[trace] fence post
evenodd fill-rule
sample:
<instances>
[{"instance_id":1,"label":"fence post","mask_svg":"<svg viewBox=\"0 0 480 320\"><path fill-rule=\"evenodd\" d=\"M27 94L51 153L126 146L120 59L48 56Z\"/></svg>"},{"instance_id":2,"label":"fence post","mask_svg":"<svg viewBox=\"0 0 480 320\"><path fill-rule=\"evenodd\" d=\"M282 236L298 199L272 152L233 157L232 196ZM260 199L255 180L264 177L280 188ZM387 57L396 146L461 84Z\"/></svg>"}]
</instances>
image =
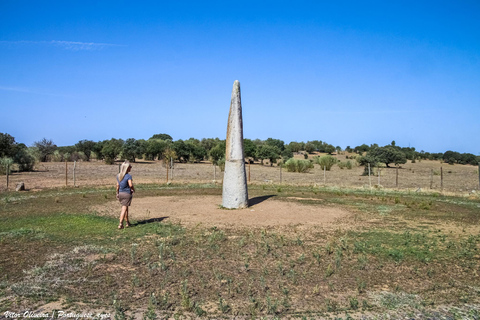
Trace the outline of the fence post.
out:
<instances>
[{"instance_id":1,"label":"fence post","mask_svg":"<svg viewBox=\"0 0 480 320\"><path fill-rule=\"evenodd\" d=\"M6 171L6 184L7 190L8 192L9 184L9 165L7 162Z\"/></svg>"},{"instance_id":2,"label":"fence post","mask_svg":"<svg viewBox=\"0 0 480 320\"><path fill-rule=\"evenodd\" d=\"M65 161L65 186L67 186L68 182L68 170L67 161Z\"/></svg>"},{"instance_id":3,"label":"fence post","mask_svg":"<svg viewBox=\"0 0 480 320\"><path fill-rule=\"evenodd\" d=\"M371 189L371 170L370 163L368 163L368 167L369 179L369 186Z\"/></svg>"},{"instance_id":4,"label":"fence post","mask_svg":"<svg viewBox=\"0 0 480 320\"><path fill-rule=\"evenodd\" d=\"M217 165L213 164L214 168L214 181L216 184L216 166Z\"/></svg>"},{"instance_id":5,"label":"fence post","mask_svg":"<svg viewBox=\"0 0 480 320\"><path fill-rule=\"evenodd\" d=\"M398 174L399 176L398 169L398 165L396 168L396 187L397 189L399 185L398 180Z\"/></svg>"},{"instance_id":6,"label":"fence post","mask_svg":"<svg viewBox=\"0 0 480 320\"><path fill-rule=\"evenodd\" d=\"M74 187L76 187L76 159L74 162L73 171L73 175Z\"/></svg>"},{"instance_id":7,"label":"fence post","mask_svg":"<svg viewBox=\"0 0 480 320\"><path fill-rule=\"evenodd\" d=\"M250 166L251 164L249 159L248 173L248 182L250 182L251 176L250 171L251 173L250 169Z\"/></svg>"},{"instance_id":8,"label":"fence post","mask_svg":"<svg viewBox=\"0 0 480 320\"><path fill-rule=\"evenodd\" d=\"M166 183L168 183L169 171L168 159L166 160L164 160L165 165L166 169Z\"/></svg>"},{"instance_id":9,"label":"fence post","mask_svg":"<svg viewBox=\"0 0 480 320\"><path fill-rule=\"evenodd\" d=\"M377 165L377 169L378 181L378 188L380 188L380 184L381 186L380 181L380 169Z\"/></svg>"},{"instance_id":10,"label":"fence post","mask_svg":"<svg viewBox=\"0 0 480 320\"><path fill-rule=\"evenodd\" d=\"M443 192L443 167L439 168L442 170L440 170L441 172L441 189Z\"/></svg>"},{"instance_id":11,"label":"fence post","mask_svg":"<svg viewBox=\"0 0 480 320\"><path fill-rule=\"evenodd\" d=\"M280 185L282 182L282 167L280 164Z\"/></svg>"},{"instance_id":12,"label":"fence post","mask_svg":"<svg viewBox=\"0 0 480 320\"><path fill-rule=\"evenodd\" d=\"M479 190L480 188L480 161L478 165L479 180Z\"/></svg>"},{"instance_id":13,"label":"fence post","mask_svg":"<svg viewBox=\"0 0 480 320\"><path fill-rule=\"evenodd\" d=\"M324 186L326 186L326 166L324 166Z\"/></svg>"},{"instance_id":14,"label":"fence post","mask_svg":"<svg viewBox=\"0 0 480 320\"><path fill-rule=\"evenodd\" d=\"M174 170L173 165L173 158L172 156L170 160L171 164L171 178L172 182L174 179L173 176L174 178L174 173L173 168Z\"/></svg>"},{"instance_id":15,"label":"fence post","mask_svg":"<svg viewBox=\"0 0 480 320\"><path fill-rule=\"evenodd\" d=\"M430 189L433 189L433 171L435 170L431 169L430 178Z\"/></svg>"}]
</instances>

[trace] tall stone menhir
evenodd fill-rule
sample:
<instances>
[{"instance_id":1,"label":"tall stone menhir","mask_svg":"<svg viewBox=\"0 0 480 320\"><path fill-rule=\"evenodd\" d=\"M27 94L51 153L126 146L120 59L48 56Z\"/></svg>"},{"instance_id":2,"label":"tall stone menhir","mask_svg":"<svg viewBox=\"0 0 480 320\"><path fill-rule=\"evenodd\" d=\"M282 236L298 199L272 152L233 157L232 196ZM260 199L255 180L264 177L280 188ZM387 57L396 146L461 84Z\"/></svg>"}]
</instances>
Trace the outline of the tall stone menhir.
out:
<instances>
[{"instance_id":1,"label":"tall stone menhir","mask_svg":"<svg viewBox=\"0 0 480 320\"><path fill-rule=\"evenodd\" d=\"M244 208L248 207L248 195L246 175L244 155L242 109L241 103L240 82L236 80L233 85L228 122L226 144L226 150L225 165L223 183L223 187L222 206L226 208Z\"/></svg>"}]
</instances>

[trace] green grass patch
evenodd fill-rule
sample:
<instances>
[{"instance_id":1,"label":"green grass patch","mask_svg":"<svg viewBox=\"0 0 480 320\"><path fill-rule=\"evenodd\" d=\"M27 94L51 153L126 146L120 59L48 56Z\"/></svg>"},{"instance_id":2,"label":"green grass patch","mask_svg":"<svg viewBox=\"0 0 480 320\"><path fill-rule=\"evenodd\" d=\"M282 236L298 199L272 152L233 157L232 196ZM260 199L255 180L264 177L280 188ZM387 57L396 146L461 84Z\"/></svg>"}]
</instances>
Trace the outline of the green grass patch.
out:
<instances>
[{"instance_id":1,"label":"green grass patch","mask_svg":"<svg viewBox=\"0 0 480 320\"><path fill-rule=\"evenodd\" d=\"M117 230L118 218L100 216L86 208L114 200L114 190L110 188L60 189L18 194L9 193L0 204L0 254L7 259L0 259L0 311L34 307L61 298L73 309L88 306L96 310L109 310L116 318L129 317L134 310L144 310L144 318L219 317L259 318L264 317L330 317L357 312L384 313L392 312L393 318L407 308L418 315L428 309L447 304L458 307L480 305L478 272L480 236L471 222L478 221L478 203L463 199L379 190L360 190L305 186L273 185L254 185L249 188L250 198L275 195L275 199L297 202L313 206L340 207L353 213L347 221L319 226L245 227L224 227L209 225L186 227L164 221L133 221L134 227ZM217 185L151 185L137 185L137 197L221 195L221 188Z\"/></svg>"}]
</instances>

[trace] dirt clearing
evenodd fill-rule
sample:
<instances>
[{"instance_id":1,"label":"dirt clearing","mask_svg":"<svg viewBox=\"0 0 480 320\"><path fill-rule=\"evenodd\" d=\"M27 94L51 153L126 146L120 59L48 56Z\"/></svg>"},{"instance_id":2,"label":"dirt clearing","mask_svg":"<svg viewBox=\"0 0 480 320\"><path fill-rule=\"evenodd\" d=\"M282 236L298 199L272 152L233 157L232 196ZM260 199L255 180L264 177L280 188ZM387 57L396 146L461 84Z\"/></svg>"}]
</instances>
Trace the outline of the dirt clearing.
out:
<instances>
[{"instance_id":1,"label":"dirt clearing","mask_svg":"<svg viewBox=\"0 0 480 320\"><path fill-rule=\"evenodd\" d=\"M300 225L308 226L329 224L352 213L339 208L316 205L307 205L275 199L275 196L265 196L250 198L250 208L234 210L222 209L220 205L222 201L221 196L195 196L187 197L165 196L157 197L134 198L130 210L130 216L132 220L141 221L158 219L175 222L179 222L184 225L194 225L240 227L264 227L273 226ZM91 210L105 215L118 216L120 212L120 205L116 200L105 205L92 207Z\"/></svg>"}]
</instances>

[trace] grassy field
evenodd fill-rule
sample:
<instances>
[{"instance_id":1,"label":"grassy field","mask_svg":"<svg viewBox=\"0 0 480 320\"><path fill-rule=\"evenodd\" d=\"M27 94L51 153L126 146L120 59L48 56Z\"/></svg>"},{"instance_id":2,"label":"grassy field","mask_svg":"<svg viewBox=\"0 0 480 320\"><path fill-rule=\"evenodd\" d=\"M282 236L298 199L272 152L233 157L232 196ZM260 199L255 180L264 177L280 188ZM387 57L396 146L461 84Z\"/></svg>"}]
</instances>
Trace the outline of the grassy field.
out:
<instances>
[{"instance_id":1,"label":"grassy field","mask_svg":"<svg viewBox=\"0 0 480 320\"><path fill-rule=\"evenodd\" d=\"M249 187L250 197L274 195L277 200L318 206L321 198L321 206L340 207L351 212L350 216L332 227L295 225L264 228L223 227L200 225L193 227L156 219L134 221L134 227L116 231L117 219L100 215L87 208L113 201L114 187L47 189L33 193L3 192L0 196L0 314L30 310L85 312L103 313L116 319L195 318L329 318L442 318L447 319L480 317L480 224L480 198L475 194L468 197L445 196L439 193L424 193L397 191L261 184ZM212 184L182 185L139 184L136 197L207 195L221 195L221 187Z\"/></svg>"},{"instance_id":2,"label":"grassy field","mask_svg":"<svg viewBox=\"0 0 480 320\"><path fill-rule=\"evenodd\" d=\"M373 187L380 188L406 190L416 190L453 193L458 194L468 194L474 190L479 192L479 179L478 166L466 165L450 165L436 161L417 161L413 164L409 161L398 170L398 188L395 168L372 168L372 177L362 175L364 168L356 165L356 160L348 159L342 154L334 157L343 162L350 161L353 165L352 169L342 169L335 164L330 171L323 172L319 165L315 165L308 173L300 173L288 172L284 169L280 173L280 166L256 163L247 167L250 184L281 184L303 186L320 186L350 188L368 188ZM10 176L9 190L14 190L16 184L23 181L28 190L40 190L47 188L69 186L74 186L73 173L74 163L67 163L67 174L64 162L45 162L36 164L34 172L15 172ZM76 169L75 184L80 187L109 186L116 183L114 176L118 171L118 165L107 165L100 161L76 162ZM210 183L214 180L220 184L223 178L223 174L217 166L215 171L213 165L207 161L200 163L175 163L175 170L169 172L169 181L176 183ZM162 161L139 161L133 164L132 174L135 182L144 184L165 183L167 176L167 170ZM5 177L0 183L0 191L6 191L6 181ZM443 171L443 190L441 179ZM295 155L300 159L303 155ZM310 154L309 159L314 157Z\"/></svg>"}]
</instances>

